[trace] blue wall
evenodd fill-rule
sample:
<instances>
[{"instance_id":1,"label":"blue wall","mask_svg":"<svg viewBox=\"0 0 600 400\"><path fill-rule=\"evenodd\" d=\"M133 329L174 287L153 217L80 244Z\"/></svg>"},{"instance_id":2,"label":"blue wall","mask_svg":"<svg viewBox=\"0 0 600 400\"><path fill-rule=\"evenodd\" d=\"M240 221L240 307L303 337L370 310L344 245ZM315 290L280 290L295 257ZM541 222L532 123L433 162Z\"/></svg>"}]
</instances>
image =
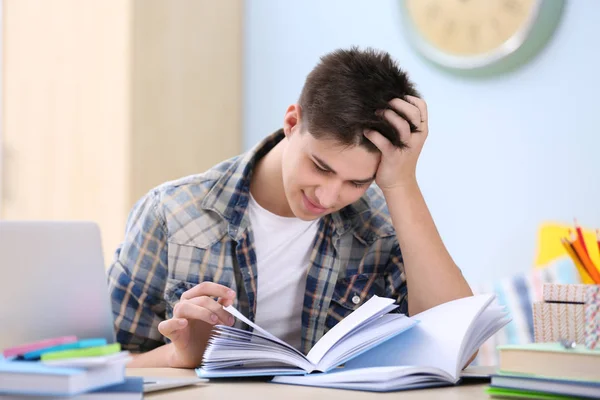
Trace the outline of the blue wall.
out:
<instances>
[{"instance_id":1,"label":"blue wall","mask_svg":"<svg viewBox=\"0 0 600 400\"><path fill-rule=\"evenodd\" d=\"M437 225L449 250L471 284L530 269L534 259L537 227L542 221L551 220L568 223L575 217L585 226L600 227L600 74L600 1L590 0L571 1L567 4L561 25L549 45L531 62L511 74L482 81L463 79L445 74L425 63L414 51L403 35L398 1L310 0L291 2L276 0L247 0L245 15L245 53L244 135L246 148L251 147L267 134L279 128L287 106L296 101L306 76L322 55L334 49L353 45L377 47L389 51L410 74L428 103L430 116L430 135L419 164L418 179Z\"/></svg>"}]
</instances>

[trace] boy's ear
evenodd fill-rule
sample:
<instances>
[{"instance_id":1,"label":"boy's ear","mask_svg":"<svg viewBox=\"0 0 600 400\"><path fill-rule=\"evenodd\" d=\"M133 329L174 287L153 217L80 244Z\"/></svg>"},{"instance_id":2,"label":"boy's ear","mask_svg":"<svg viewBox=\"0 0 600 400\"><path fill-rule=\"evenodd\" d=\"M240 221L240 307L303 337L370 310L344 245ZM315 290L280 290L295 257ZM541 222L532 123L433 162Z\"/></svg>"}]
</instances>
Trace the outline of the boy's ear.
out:
<instances>
[{"instance_id":1,"label":"boy's ear","mask_svg":"<svg viewBox=\"0 0 600 400\"><path fill-rule=\"evenodd\" d=\"M284 122L283 127L284 133L286 137L290 137L292 133L300 130L301 121L302 117L301 112L301 108L299 104L296 103L289 106L284 117Z\"/></svg>"}]
</instances>

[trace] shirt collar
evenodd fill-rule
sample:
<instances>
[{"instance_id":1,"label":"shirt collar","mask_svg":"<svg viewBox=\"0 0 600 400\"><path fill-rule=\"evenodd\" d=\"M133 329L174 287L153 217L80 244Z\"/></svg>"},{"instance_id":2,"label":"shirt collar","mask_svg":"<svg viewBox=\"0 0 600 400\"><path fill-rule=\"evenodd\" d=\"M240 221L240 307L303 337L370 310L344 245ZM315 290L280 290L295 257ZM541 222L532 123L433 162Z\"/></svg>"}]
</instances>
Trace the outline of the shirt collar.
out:
<instances>
[{"instance_id":1,"label":"shirt collar","mask_svg":"<svg viewBox=\"0 0 600 400\"><path fill-rule=\"evenodd\" d=\"M246 210L248 206L251 180L253 170L257 162L280 142L284 137L283 129L280 129L266 138L249 151L239 156L219 179L203 200L202 208L216 212L229 222L229 235L235 240L239 240L249 224ZM356 202L326 217L331 218L335 226L336 233L340 235L353 228L358 220L357 216L369 210L368 196L365 194Z\"/></svg>"}]
</instances>

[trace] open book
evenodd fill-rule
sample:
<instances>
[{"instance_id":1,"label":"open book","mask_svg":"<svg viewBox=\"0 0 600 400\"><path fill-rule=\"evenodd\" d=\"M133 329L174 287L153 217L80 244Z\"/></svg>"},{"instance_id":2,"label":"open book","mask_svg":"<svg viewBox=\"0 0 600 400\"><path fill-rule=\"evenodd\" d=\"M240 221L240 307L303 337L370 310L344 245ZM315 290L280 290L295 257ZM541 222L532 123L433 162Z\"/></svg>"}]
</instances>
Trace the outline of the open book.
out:
<instances>
[{"instance_id":1,"label":"open book","mask_svg":"<svg viewBox=\"0 0 600 400\"><path fill-rule=\"evenodd\" d=\"M304 374L314 372L326 372L412 327L418 322L402 314L389 313L398 307L392 299L374 296L332 328L317 342L306 356L296 349L253 323L231 306L224 309L253 328L252 332L222 325L217 325L204 354L202 367L196 370L199 376L205 378L244 376L264 376L298 374Z\"/></svg>"},{"instance_id":2,"label":"open book","mask_svg":"<svg viewBox=\"0 0 600 400\"><path fill-rule=\"evenodd\" d=\"M199 376L207 378L271 375L274 382L366 390L390 390L456 383L460 377L460 372L479 347L490 337L510 321L504 309L494 303L495 296L491 294L464 298L445 303L410 318L402 314L389 313L397 307L391 299L374 296L331 329L317 342L306 356L291 346L251 322L232 307L225 307L227 311L253 328L253 333L222 325L217 326L205 352L202 367L196 370ZM345 368L336 368L343 364Z\"/></svg>"},{"instance_id":3,"label":"open book","mask_svg":"<svg viewBox=\"0 0 600 400\"><path fill-rule=\"evenodd\" d=\"M271 382L348 389L378 391L389 391L455 384L460 380L460 373L477 350L485 341L510 321L504 308L494 304L495 295L489 294L460 299L445 303L409 318L419 322L406 332L392 338L347 362L344 367L326 374L313 374L302 376L277 376Z\"/></svg>"}]
</instances>

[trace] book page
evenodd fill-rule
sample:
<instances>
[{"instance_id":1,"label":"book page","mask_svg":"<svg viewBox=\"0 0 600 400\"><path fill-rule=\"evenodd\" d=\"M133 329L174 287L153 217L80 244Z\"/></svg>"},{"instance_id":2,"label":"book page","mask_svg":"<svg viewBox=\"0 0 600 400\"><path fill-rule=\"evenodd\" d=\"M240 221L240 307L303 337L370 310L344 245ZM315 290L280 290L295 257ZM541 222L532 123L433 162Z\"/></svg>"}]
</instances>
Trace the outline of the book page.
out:
<instances>
[{"instance_id":1,"label":"book page","mask_svg":"<svg viewBox=\"0 0 600 400\"><path fill-rule=\"evenodd\" d=\"M304 357L303 354L296 349L292 346L260 327L251 321L242 314L236 309L232 306L228 306L223 309L228 312L238 319L245 323L263 335L273 340L274 341L283 345Z\"/></svg>"},{"instance_id":2,"label":"book page","mask_svg":"<svg viewBox=\"0 0 600 400\"><path fill-rule=\"evenodd\" d=\"M324 335L313 347L307 355L307 359L316 366L331 347L340 341L343 337L374 317L382 315L398 307L394 303L394 299L379 297L375 295L365 303L347 316Z\"/></svg>"},{"instance_id":3,"label":"book page","mask_svg":"<svg viewBox=\"0 0 600 400\"><path fill-rule=\"evenodd\" d=\"M500 329L510 322L511 319L508 317L508 313L504 307L497 306L492 304L484 310L476 321L472 329L468 335L468 339L463 343L462 358L460 364L462 366L466 365L471 356L482 346L484 342Z\"/></svg>"},{"instance_id":4,"label":"book page","mask_svg":"<svg viewBox=\"0 0 600 400\"><path fill-rule=\"evenodd\" d=\"M380 344L394 336L400 334L416 325L417 321L409 318L402 314L392 313L394 314L386 314L367 324L364 328L356 330L347 335L339 342L334 345L323 357L317 366L317 370L326 372L337 366L342 364L375 346Z\"/></svg>"},{"instance_id":5,"label":"book page","mask_svg":"<svg viewBox=\"0 0 600 400\"><path fill-rule=\"evenodd\" d=\"M461 349L466 336L472 326L480 314L494 300L494 294L469 297L448 302L411 317L419 321L417 325L405 332L362 354L346 363L346 368L357 368L387 366L417 366L438 368L448 373L453 379L458 380L459 364L462 358Z\"/></svg>"},{"instance_id":6,"label":"book page","mask_svg":"<svg viewBox=\"0 0 600 400\"><path fill-rule=\"evenodd\" d=\"M240 372L241 369L248 370L252 374L257 374L261 371L268 373L275 371L286 373L292 370L307 372L313 371L315 366L311 364L301 352L252 322L232 306L223 307L229 313L254 329L252 332L224 325L217 325L209 341L203 356L201 371L204 377L239 376L245 372ZM267 370L263 368L267 364L271 369Z\"/></svg>"},{"instance_id":7,"label":"book page","mask_svg":"<svg viewBox=\"0 0 600 400\"><path fill-rule=\"evenodd\" d=\"M361 369L340 369L324 374L313 374L301 376L277 376L271 382L309 386L372 391L392 391L423 387L448 385L452 378L439 369L428 367L415 367L403 366L391 367L377 367Z\"/></svg>"}]
</instances>

